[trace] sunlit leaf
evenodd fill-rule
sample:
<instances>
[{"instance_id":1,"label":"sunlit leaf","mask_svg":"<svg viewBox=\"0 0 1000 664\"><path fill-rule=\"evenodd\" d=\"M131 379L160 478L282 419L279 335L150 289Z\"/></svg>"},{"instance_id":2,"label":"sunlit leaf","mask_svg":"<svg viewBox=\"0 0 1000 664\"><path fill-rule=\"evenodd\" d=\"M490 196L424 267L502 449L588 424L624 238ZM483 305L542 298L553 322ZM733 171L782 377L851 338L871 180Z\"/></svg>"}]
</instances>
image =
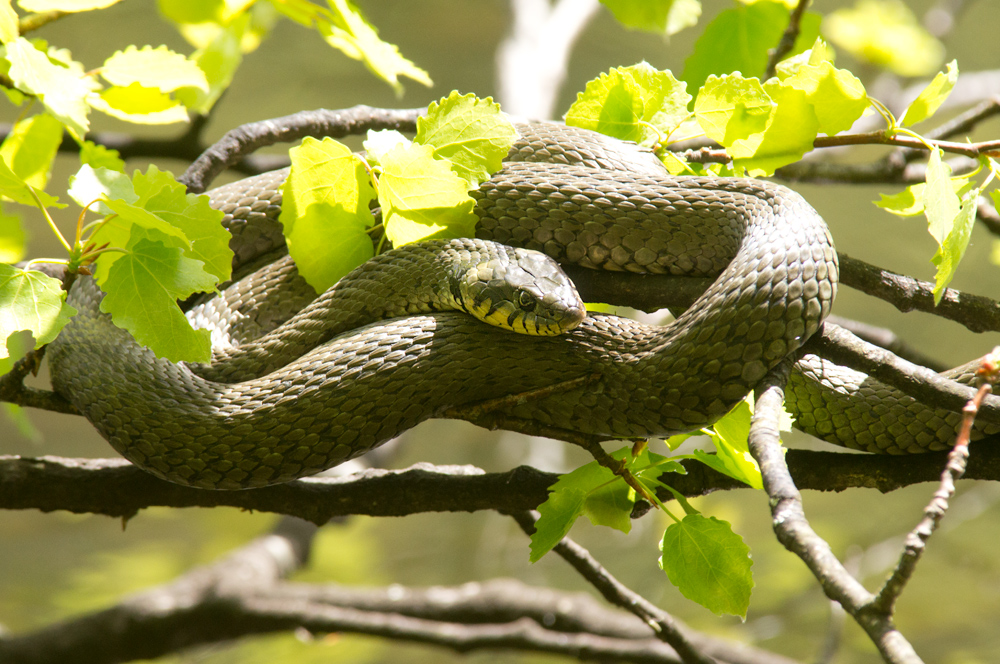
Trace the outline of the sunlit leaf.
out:
<instances>
[{"instance_id":1,"label":"sunlit leaf","mask_svg":"<svg viewBox=\"0 0 1000 664\"><path fill-rule=\"evenodd\" d=\"M26 235L20 217L9 213L0 207L0 263L14 263L23 259L25 255Z\"/></svg>"},{"instance_id":2,"label":"sunlit leaf","mask_svg":"<svg viewBox=\"0 0 1000 664\"><path fill-rule=\"evenodd\" d=\"M19 203L32 206L36 205L36 201L31 192L32 188L21 178L8 167L6 161L0 159L0 197ZM35 194L44 206L66 207L57 203L58 199L40 190L35 190Z\"/></svg>"},{"instance_id":3,"label":"sunlit leaf","mask_svg":"<svg viewBox=\"0 0 1000 664\"><path fill-rule=\"evenodd\" d=\"M765 91L758 80L744 78L737 73L718 77L710 76L695 101L694 110L697 120L707 136L727 147L738 141L762 132L766 128L774 108L774 103Z\"/></svg>"},{"instance_id":4,"label":"sunlit leaf","mask_svg":"<svg viewBox=\"0 0 1000 664\"><path fill-rule=\"evenodd\" d=\"M331 138L320 140L306 138L300 146L291 150L292 168L283 188L283 205L280 217L291 255L295 260L300 273L317 292L323 292L350 271L374 255L372 240L366 232L373 222L368 205L375 196L366 170L360 159L347 147Z\"/></svg>"},{"instance_id":5,"label":"sunlit leaf","mask_svg":"<svg viewBox=\"0 0 1000 664\"><path fill-rule=\"evenodd\" d=\"M17 176L36 189L44 189L48 182L53 162L63 137L63 125L49 114L43 113L29 117L15 124L0 146L0 156Z\"/></svg>"},{"instance_id":6,"label":"sunlit leaf","mask_svg":"<svg viewBox=\"0 0 1000 664\"><path fill-rule=\"evenodd\" d=\"M395 247L430 238L472 237L477 219L472 212L474 201L469 195L467 182L452 171L447 162L433 158L433 147L413 143L409 146L398 146L383 156L381 163L383 172L379 180L378 196L382 208L386 234Z\"/></svg>"},{"instance_id":7,"label":"sunlit leaf","mask_svg":"<svg viewBox=\"0 0 1000 664\"><path fill-rule=\"evenodd\" d=\"M114 86L125 88L137 83L146 88L155 88L165 93L186 87L193 87L207 92L209 85L204 72L200 67L185 56L170 50L165 45L154 48L147 46L140 49L130 45L122 51L117 51L105 61L101 69L101 76Z\"/></svg>"},{"instance_id":8,"label":"sunlit leaf","mask_svg":"<svg viewBox=\"0 0 1000 664\"><path fill-rule=\"evenodd\" d=\"M346 0L328 0L332 15L332 21L317 22L316 27L327 42L349 57L362 61L371 71L391 85L398 94L402 93L402 86L398 77L404 76L429 87L432 83L426 71L418 67L400 54L397 47L380 39L376 30L355 6Z\"/></svg>"},{"instance_id":9,"label":"sunlit leaf","mask_svg":"<svg viewBox=\"0 0 1000 664\"><path fill-rule=\"evenodd\" d=\"M944 46L924 28L908 6L900 0L858 0L853 8L841 8L829 14L823 23L823 32L830 41L856 57L879 66L887 68L902 76L921 76L930 74L940 67L944 56Z\"/></svg>"},{"instance_id":10,"label":"sunlit leaf","mask_svg":"<svg viewBox=\"0 0 1000 664\"><path fill-rule=\"evenodd\" d=\"M588 83L584 92L580 92L564 118L567 124L593 130L611 136L649 146L673 132L683 120L689 116L688 106L691 99L684 86L668 71L658 71L646 62L631 66L615 68Z\"/></svg>"},{"instance_id":11,"label":"sunlit leaf","mask_svg":"<svg viewBox=\"0 0 1000 664\"><path fill-rule=\"evenodd\" d=\"M734 159L734 166L745 168L750 176L759 177L772 175L777 168L799 160L806 153L812 150L819 126L814 107L809 103L806 93L771 78L762 88L776 105L765 129L744 139L740 139L727 146L727 150Z\"/></svg>"},{"instance_id":12,"label":"sunlit leaf","mask_svg":"<svg viewBox=\"0 0 1000 664\"><path fill-rule=\"evenodd\" d=\"M91 106L107 114L129 122L141 124L167 124L189 121L187 109L179 102L155 88L143 86L137 82L125 87L110 87L89 98Z\"/></svg>"},{"instance_id":13,"label":"sunlit leaf","mask_svg":"<svg viewBox=\"0 0 1000 664\"><path fill-rule=\"evenodd\" d=\"M963 203L956 192L951 176L951 168L942 161L942 150L936 149L931 152L926 171L926 184L923 197L925 215L928 221L928 230L939 246L931 262L937 267L934 292L935 304L939 303L945 289L955 273L967 247L975 217L978 190Z\"/></svg>"},{"instance_id":14,"label":"sunlit leaf","mask_svg":"<svg viewBox=\"0 0 1000 664\"><path fill-rule=\"evenodd\" d=\"M30 42L21 37L6 45L6 58L10 64L9 76L18 89L39 97L50 113L63 123L79 139L89 130L87 97L100 86L91 78L82 72L82 67L77 70L53 63L46 54L40 51Z\"/></svg>"},{"instance_id":15,"label":"sunlit leaf","mask_svg":"<svg viewBox=\"0 0 1000 664\"><path fill-rule=\"evenodd\" d=\"M846 70L838 69L828 62L822 62L815 65L806 63L798 68L793 75L783 76L779 73L782 83L804 92L808 103L812 106L819 124L818 131L830 135L850 129L854 122L859 119L869 104L867 93L860 80Z\"/></svg>"},{"instance_id":16,"label":"sunlit leaf","mask_svg":"<svg viewBox=\"0 0 1000 664\"><path fill-rule=\"evenodd\" d=\"M627 27L670 36L688 27L695 25L701 14L701 0L600 0L606 6L620 23Z\"/></svg>"},{"instance_id":17,"label":"sunlit leaf","mask_svg":"<svg viewBox=\"0 0 1000 664\"><path fill-rule=\"evenodd\" d=\"M61 11L64 12L78 12L102 9L106 8L115 4L122 0L19 0L19 5L27 11L36 12Z\"/></svg>"},{"instance_id":18,"label":"sunlit leaf","mask_svg":"<svg viewBox=\"0 0 1000 664\"><path fill-rule=\"evenodd\" d=\"M469 189L476 188L502 167L503 160L507 155L517 136L514 126L491 98L479 99L473 94L462 95L453 91L447 98L431 103L426 116L418 118L415 142L433 147L435 156L450 163L453 171L468 182Z\"/></svg>"},{"instance_id":19,"label":"sunlit leaf","mask_svg":"<svg viewBox=\"0 0 1000 664\"><path fill-rule=\"evenodd\" d=\"M6 44L15 40L19 35L19 20L17 15L11 5L11 0L0 0L0 43Z\"/></svg>"},{"instance_id":20,"label":"sunlit leaf","mask_svg":"<svg viewBox=\"0 0 1000 664\"><path fill-rule=\"evenodd\" d=\"M736 615L745 618L754 584L751 570L753 563L746 545L740 536L733 532L729 523L713 517L706 517L696 514L687 514L681 522L672 524L666 529L661 544L660 566L683 595L719 615L724 614Z\"/></svg>"},{"instance_id":21,"label":"sunlit leaf","mask_svg":"<svg viewBox=\"0 0 1000 664\"><path fill-rule=\"evenodd\" d=\"M93 168L103 168L123 172L125 167L125 162L121 159L118 151L92 142L88 140L81 143L79 156L81 164L90 166Z\"/></svg>"},{"instance_id":22,"label":"sunlit leaf","mask_svg":"<svg viewBox=\"0 0 1000 664\"><path fill-rule=\"evenodd\" d=\"M959 74L957 63L954 59L947 66L946 72L939 72L914 101L909 106L900 120L901 126L911 126L931 117L948 97L957 81Z\"/></svg>"},{"instance_id":23,"label":"sunlit leaf","mask_svg":"<svg viewBox=\"0 0 1000 664\"><path fill-rule=\"evenodd\" d=\"M248 15L243 15L217 32L209 42L192 54L191 58L204 73L208 84L208 89L204 90L197 87L185 88L177 91L176 98L193 112L207 114L230 84L235 73L242 61L242 53L241 42L250 19Z\"/></svg>"},{"instance_id":24,"label":"sunlit leaf","mask_svg":"<svg viewBox=\"0 0 1000 664\"><path fill-rule=\"evenodd\" d=\"M8 357L8 349L6 341L11 334L26 330L32 333L37 348L53 340L77 311L65 303L65 294L59 281L40 272L23 270L7 264L0 264L0 340L0 357Z\"/></svg>"}]
</instances>

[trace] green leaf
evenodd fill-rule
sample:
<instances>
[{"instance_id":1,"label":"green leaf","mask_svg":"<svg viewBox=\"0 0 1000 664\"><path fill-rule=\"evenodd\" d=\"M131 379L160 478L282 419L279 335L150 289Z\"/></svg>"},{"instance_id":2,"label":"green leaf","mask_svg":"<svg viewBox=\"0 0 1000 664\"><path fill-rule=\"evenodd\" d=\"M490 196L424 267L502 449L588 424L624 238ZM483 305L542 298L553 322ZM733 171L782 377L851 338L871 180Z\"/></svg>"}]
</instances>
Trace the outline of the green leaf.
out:
<instances>
[{"instance_id":1,"label":"green leaf","mask_svg":"<svg viewBox=\"0 0 1000 664\"><path fill-rule=\"evenodd\" d=\"M683 78L691 91L697 90L703 86L710 75L720 75L739 71L748 76L763 76L768 62L768 52L778 43L789 20L789 11L782 3L769 1L760 1L750 5L739 5L720 13L707 26L697 41L691 54L685 62ZM819 35L820 16L808 11L801 21L799 35L790 54L794 55L808 49Z\"/></svg>"},{"instance_id":2,"label":"green leaf","mask_svg":"<svg viewBox=\"0 0 1000 664\"><path fill-rule=\"evenodd\" d=\"M939 72L914 101L909 106L900 120L901 126L911 126L931 117L948 97L957 81L959 74L957 61L953 60L947 66L946 72Z\"/></svg>"},{"instance_id":3,"label":"green leaf","mask_svg":"<svg viewBox=\"0 0 1000 664\"><path fill-rule=\"evenodd\" d=\"M316 27L327 43L352 58L363 62L371 71L391 85L399 96L404 91L398 77L405 76L430 88L432 82L426 71L418 67L400 54L397 47L380 39L376 30L356 7L346 0L327 0L330 7L329 20L317 22Z\"/></svg>"},{"instance_id":4,"label":"green leaf","mask_svg":"<svg viewBox=\"0 0 1000 664\"><path fill-rule=\"evenodd\" d=\"M118 151L92 142L87 139L80 144L80 160L82 165L87 165L93 168L104 168L120 172L124 172L125 162L121 159Z\"/></svg>"},{"instance_id":5,"label":"green leaf","mask_svg":"<svg viewBox=\"0 0 1000 664\"><path fill-rule=\"evenodd\" d=\"M713 468L745 483L755 489L763 489L761 473L757 464L749 452L748 439L752 414L751 408L747 401L742 401L714 425L711 437L717 451L717 458L723 467L709 463ZM696 455L701 460L705 462L703 455Z\"/></svg>"},{"instance_id":6,"label":"green leaf","mask_svg":"<svg viewBox=\"0 0 1000 664\"><path fill-rule=\"evenodd\" d=\"M159 10L164 17L178 24L215 22L220 23L227 19L225 14L229 3L225 0L157 0Z\"/></svg>"},{"instance_id":7,"label":"green leaf","mask_svg":"<svg viewBox=\"0 0 1000 664\"><path fill-rule=\"evenodd\" d=\"M331 138L320 140L306 138L300 146L290 151L292 166L283 188L283 205L280 215L291 256L295 259L300 273L317 292L323 292L356 267L374 255L374 247L366 230L373 222L368 206L376 196L363 163L349 148Z\"/></svg>"},{"instance_id":8,"label":"green leaf","mask_svg":"<svg viewBox=\"0 0 1000 664\"><path fill-rule=\"evenodd\" d=\"M942 150L936 149L931 152L926 172L926 185L923 198L925 215L928 220L928 230L939 246L931 262L937 267L934 292L935 304L939 303L947 286L953 277L968 245L976 213L976 201L980 191L973 191L963 203L956 192L950 167L942 161Z\"/></svg>"},{"instance_id":9,"label":"green leaf","mask_svg":"<svg viewBox=\"0 0 1000 664\"><path fill-rule=\"evenodd\" d=\"M774 111L770 116L764 131L733 142L731 146L727 145L727 150L733 157L735 166L745 168L750 176L759 177L772 175L777 168L799 160L803 155L811 150L818 132L819 124L816 114L805 93L772 78L764 84L764 90L775 104Z\"/></svg>"},{"instance_id":10,"label":"green leaf","mask_svg":"<svg viewBox=\"0 0 1000 664\"><path fill-rule=\"evenodd\" d=\"M203 261L205 270L217 277L220 281L228 279L231 273L233 253L229 246L231 235L221 224L224 214L210 206L210 198L206 195L187 194L184 186L176 181L171 173L157 169L154 164L144 173L136 171L132 181L137 198L135 205L182 232L190 242L190 249L185 251L185 257Z\"/></svg>"},{"instance_id":11,"label":"green leaf","mask_svg":"<svg viewBox=\"0 0 1000 664\"><path fill-rule=\"evenodd\" d=\"M701 0L600 0L606 6L620 23L627 27L671 36L685 28L695 25L701 14Z\"/></svg>"},{"instance_id":12,"label":"green leaf","mask_svg":"<svg viewBox=\"0 0 1000 664\"><path fill-rule=\"evenodd\" d=\"M908 186L902 191L893 195L880 194L880 200L874 202L876 206L898 216L906 217L919 215L924 213L924 194L926 187L926 183L918 183ZM966 178L948 179L954 191L960 198L968 192L974 184Z\"/></svg>"},{"instance_id":13,"label":"green leaf","mask_svg":"<svg viewBox=\"0 0 1000 664\"><path fill-rule=\"evenodd\" d=\"M59 281L40 272L22 270L11 265L0 264L0 339L5 340L0 346L0 358L8 356L7 340L11 334L26 330L31 332L35 340L35 349L51 342L76 313L75 309L65 303L65 294Z\"/></svg>"},{"instance_id":14,"label":"green leaf","mask_svg":"<svg viewBox=\"0 0 1000 664\"><path fill-rule=\"evenodd\" d=\"M114 214L112 210L101 200L122 200L129 203L134 203L139 199L128 176L121 172L102 167L95 168L86 163L73 175L69 179L68 195L79 205L104 215ZM128 236L127 232L121 239L119 246L123 246ZM96 205L92 205L95 201L99 201Z\"/></svg>"},{"instance_id":15,"label":"green leaf","mask_svg":"<svg viewBox=\"0 0 1000 664\"><path fill-rule=\"evenodd\" d=\"M17 122L0 147L0 156L17 176L33 187L40 190L45 188L48 182L53 162L62 140L63 130L62 124L48 113L42 113Z\"/></svg>"},{"instance_id":16,"label":"green leaf","mask_svg":"<svg viewBox=\"0 0 1000 664\"><path fill-rule=\"evenodd\" d=\"M14 263L23 259L25 255L26 243L26 235L21 220L17 215L8 213L0 207L0 263Z\"/></svg>"},{"instance_id":17,"label":"green leaf","mask_svg":"<svg viewBox=\"0 0 1000 664\"><path fill-rule=\"evenodd\" d=\"M68 12L80 12L107 8L122 0L19 0L19 4L24 10L35 12L59 11Z\"/></svg>"},{"instance_id":18,"label":"green leaf","mask_svg":"<svg viewBox=\"0 0 1000 664\"><path fill-rule=\"evenodd\" d=\"M398 146L384 155L381 163L383 172L379 180L378 198L382 208L386 234L395 247L430 238L472 237L477 219L473 213L474 201L468 193L467 182L454 173L446 162L433 158L433 147L413 143L409 146Z\"/></svg>"},{"instance_id":19,"label":"green leaf","mask_svg":"<svg viewBox=\"0 0 1000 664\"><path fill-rule=\"evenodd\" d=\"M427 116L418 118L415 142L433 147L435 156L450 162L452 170L466 181L470 189L476 188L502 167L502 160L506 157L518 134L512 123L491 98L479 99L474 94L462 95L453 91L448 97L429 104Z\"/></svg>"},{"instance_id":20,"label":"green leaf","mask_svg":"<svg viewBox=\"0 0 1000 664\"><path fill-rule=\"evenodd\" d=\"M631 527L631 514L635 501L635 491L610 470L594 461L560 477L549 489L549 499L539 507L540 518L536 524L536 532L531 536L530 559L534 563L552 549L568 532L577 518L583 514L595 525L604 525L628 533ZM626 468L641 481L647 484L652 482L665 472L686 473L682 465L645 450L633 458L630 447L624 447L610 454L614 459L626 462Z\"/></svg>"},{"instance_id":21,"label":"green leaf","mask_svg":"<svg viewBox=\"0 0 1000 664\"><path fill-rule=\"evenodd\" d=\"M0 159L0 197L19 203L32 206L36 205L35 198L31 195L29 185L9 168L5 160ZM44 206L66 207L65 205L56 203L58 199L42 191L34 191Z\"/></svg>"},{"instance_id":22,"label":"green leaf","mask_svg":"<svg viewBox=\"0 0 1000 664\"><path fill-rule=\"evenodd\" d=\"M536 530L530 537L530 551L529 558L530 562L536 562L558 544L568 533L575 521L582 513L586 492L568 487L557 491L555 484L550 490L549 498L539 508L539 517L535 525Z\"/></svg>"},{"instance_id":23,"label":"green leaf","mask_svg":"<svg viewBox=\"0 0 1000 664\"><path fill-rule=\"evenodd\" d=\"M102 312L110 314L114 323L130 332L138 342L150 348L156 355L173 361L206 362L211 360L210 333L206 330L194 330L177 305L177 300L186 298L194 293L213 290L217 282L215 277L202 269L202 262L184 257L181 248L165 246L160 242L144 237L126 247L131 250L115 261L102 288L106 293L100 307Z\"/></svg>"},{"instance_id":24,"label":"green leaf","mask_svg":"<svg viewBox=\"0 0 1000 664\"><path fill-rule=\"evenodd\" d=\"M9 0L2 0L0 3L0 43L6 44L18 38L19 34L19 22L17 14L13 9Z\"/></svg>"},{"instance_id":25,"label":"green leaf","mask_svg":"<svg viewBox=\"0 0 1000 664\"><path fill-rule=\"evenodd\" d=\"M242 15L222 29L205 45L192 54L191 58L204 73L208 86L207 90L194 87L177 90L176 98L194 113L207 114L230 84L235 73L242 61L241 41L246 33L250 20L249 15Z\"/></svg>"},{"instance_id":26,"label":"green leaf","mask_svg":"<svg viewBox=\"0 0 1000 664\"><path fill-rule=\"evenodd\" d=\"M6 45L6 58L10 65L9 76L19 90L37 96L53 116L65 125L80 140L89 129L87 97L100 86L90 77L85 75L82 66L70 67L54 64L46 53L40 51L30 42L21 37Z\"/></svg>"},{"instance_id":27,"label":"green leaf","mask_svg":"<svg viewBox=\"0 0 1000 664\"><path fill-rule=\"evenodd\" d=\"M818 131L830 135L850 129L854 122L859 119L869 104L868 96L860 80L848 71L835 68L830 62L822 62L818 64L803 64L793 74L786 76L778 75L782 83L804 92L808 102L812 107L819 122Z\"/></svg>"},{"instance_id":28,"label":"green leaf","mask_svg":"<svg viewBox=\"0 0 1000 664\"><path fill-rule=\"evenodd\" d=\"M89 102L92 107L109 115L125 121L140 124L169 124L189 121L187 110L182 104L156 88L146 87L139 83L133 83L126 87L110 87L89 98Z\"/></svg>"},{"instance_id":29,"label":"green leaf","mask_svg":"<svg viewBox=\"0 0 1000 664\"><path fill-rule=\"evenodd\" d=\"M922 76L930 74L940 67L944 56L944 46L924 28L906 4L899 0L858 0L853 8L838 9L827 16L823 24L823 32L831 42L860 59L891 70L902 76Z\"/></svg>"},{"instance_id":30,"label":"green leaf","mask_svg":"<svg viewBox=\"0 0 1000 664\"><path fill-rule=\"evenodd\" d=\"M753 564L748 548L741 537L733 532L729 523L713 517L689 514L681 522L672 524L666 530L662 539L660 565L670 580L687 598L700 604L718 615L729 614L745 618L754 584L751 569Z\"/></svg>"},{"instance_id":31,"label":"green leaf","mask_svg":"<svg viewBox=\"0 0 1000 664\"><path fill-rule=\"evenodd\" d=\"M707 136L723 145L728 147L755 134L762 133L767 126L775 105L756 78L747 79L738 74L728 74L720 77L710 76L695 101L694 110L697 121Z\"/></svg>"},{"instance_id":32,"label":"green leaf","mask_svg":"<svg viewBox=\"0 0 1000 664\"><path fill-rule=\"evenodd\" d=\"M649 146L653 145L672 132L689 116L688 106L691 99L684 86L668 71L658 71L647 63L643 62L632 66L615 68L590 81L566 114L565 119L567 124L597 131L607 135Z\"/></svg>"},{"instance_id":33,"label":"green leaf","mask_svg":"<svg viewBox=\"0 0 1000 664\"><path fill-rule=\"evenodd\" d=\"M185 56L162 46L155 48L148 46L138 49L133 44L106 59L101 70L102 77L114 86L126 88L134 84L157 89L165 93L171 92L180 88L193 87L207 92L209 86L205 74L200 67Z\"/></svg>"}]
</instances>

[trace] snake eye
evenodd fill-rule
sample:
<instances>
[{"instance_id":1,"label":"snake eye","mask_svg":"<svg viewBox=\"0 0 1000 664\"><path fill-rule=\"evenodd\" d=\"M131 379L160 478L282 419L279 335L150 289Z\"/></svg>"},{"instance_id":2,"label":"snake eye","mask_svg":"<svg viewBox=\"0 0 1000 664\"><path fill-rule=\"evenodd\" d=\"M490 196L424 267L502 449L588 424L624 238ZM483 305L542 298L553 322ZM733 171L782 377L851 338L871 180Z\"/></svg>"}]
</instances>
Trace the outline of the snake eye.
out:
<instances>
[{"instance_id":1,"label":"snake eye","mask_svg":"<svg viewBox=\"0 0 1000 664\"><path fill-rule=\"evenodd\" d=\"M523 290L518 292L518 304L523 310L528 311L532 310L536 303L536 299L532 295Z\"/></svg>"}]
</instances>

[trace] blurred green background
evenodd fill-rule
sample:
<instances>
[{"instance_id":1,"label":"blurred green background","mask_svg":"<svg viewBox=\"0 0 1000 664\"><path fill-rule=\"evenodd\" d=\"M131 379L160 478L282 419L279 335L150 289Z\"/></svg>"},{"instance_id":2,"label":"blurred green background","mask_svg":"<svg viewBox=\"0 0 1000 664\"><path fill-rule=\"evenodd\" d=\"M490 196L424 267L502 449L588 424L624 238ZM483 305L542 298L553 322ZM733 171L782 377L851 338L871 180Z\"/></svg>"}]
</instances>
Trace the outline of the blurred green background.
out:
<instances>
[{"instance_id":1,"label":"blurred green background","mask_svg":"<svg viewBox=\"0 0 1000 664\"><path fill-rule=\"evenodd\" d=\"M510 24L510 6L501 0L370 0L359 3L385 39L430 73L436 84L431 90L409 82L402 100L360 65L328 47L316 35L286 21L243 64L212 117L207 136L212 141L239 124L321 107L333 109L356 105L417 107L457 90L484 96L496 94L494 55ZM278 517L230 510L148 510L131 520L125 529L114 518L0 511L0 626L19 633L112 603L123 594L169 580L198 564L208 562L270 529ZM656 543L666 522L654 513L636 522L632 536L580 524L572 534L625 583L698 629L750 642L808 661L816 657L830 631L831 609L801 562L773 540L765 495L749 490L700 498L697 507L730 522L752 548L756 586L747 622L715 616L681 597L658 569ZM423 515L392 519L358 518L322 529L311 567L297 578L358 584L448 585L503 576L574 590L590 588L554 555L530 566L526 539L512 521L491 513ZM1000 554L1000 485L962 483L957 500L899 605L898 626L927 661L960 664L1000 661ZM934 486L920 485L887 495L871 490L805 494L806 514L838 555L859 565L872 589L896 558L901 537L917 522ZM918 219L899 220L871 205L885 187L794 185L829 222L840 251L906 274L933 279L933 242ZM406 434L391 465L402 468L418 461L474 464L489 470L505 470L523 462L562 471L589 460L559 443L479 430L463 423L431 421ZM492 653L462 657L432 648L343 635L304 645L290 635L192 651L170 659L177 662L368 661L548 661L556 658ZM703 25L731 1L706 0L700 24L669 39L624 30L602 9L577 43L557 107L561 114L588 80L611 67L644 61L679 73ZM107 10L62 19L37 33L92 67L128 44L165 44L185 54L192 49L158 16L153 0L128 0ZM843 288L835 312L892 329L917 348L949 365L967 361L998 343L997 335L975 335L927 314L900 314L888 305ZM28 412L34 435L0 419L0 454L105 457L115 454L83 419L42 412ZM1000 14L992 0L971 1L944 42L964 73L996 68L1000 62ZM978 227L953 287L1000 298L1000 270L989 262L992 239ZM837 663L879 661L861 630L849 622ZM93 113L94 130L168 136L182 129L129 126ZM29 256L52 254L57 248L37 223ZM79 162L60 156L50 189L58 191ZM852 69L870 88L876 72L842 57L837 63ZM837 157L865 162L881 154L879 148L862 148ZM995 119L977 131L977 138L996 138L1000 130ZM814 10L824 13L849 3L817 0ZM157 165L180 174L187 164L158 160ZM11 122L19 111L7 105L0 112L0 121ZM908 3L920 16L933 2L913 1ZM793 433L791 445L820 446ZM57 220L68 229L73 221L66 210ZM136 160L128 168L146 168Z\"/></svg>"}]
</instances>

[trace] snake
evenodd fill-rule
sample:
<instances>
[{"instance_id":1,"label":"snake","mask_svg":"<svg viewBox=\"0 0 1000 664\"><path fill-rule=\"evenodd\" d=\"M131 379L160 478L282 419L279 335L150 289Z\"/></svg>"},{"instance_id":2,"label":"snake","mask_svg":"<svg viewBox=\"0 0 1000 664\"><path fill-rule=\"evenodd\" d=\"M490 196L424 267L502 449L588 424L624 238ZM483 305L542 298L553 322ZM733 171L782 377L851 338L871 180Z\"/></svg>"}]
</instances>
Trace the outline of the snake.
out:
<instances>
[{"instance_id":1,"label":"snake","mask_svg":"<svg viewBox=\"0 0 1000 664\"><path fill-rule=\"evenodd\" d=\"M649 325L625 317L577 311L557 334L520 334L475 320L464 303L439 309L410 294L406 247L362 266L361 299L403 299L368 318L348 317L328 328L329 316L303 281L281 249L280 204L287 169L247 178L209 191L211 206L223 211L237 265L255 269L256 281L239 281L188 313L197 325L212 329L215 362L207 366L158 359L100 311L101 293L91 278L78 278L67 299L79 312L48 348L53 388L77 407L120 454L148 472L172 482L209 489L244 489L279 483L314 474L362 454L422 422L451 410L502 399L494 415L556 431L629 439L696 431L717 421L820 328L835 300L839 273L837 254L826 222L800 195L785 186L758 179L670 175L652 151L589 131L553 123L519 123L517 139L500 170L475 190L476 238L461 243L462 252L478 252L482 241L540 252L560 263L613 272L711 277L716 281L688 308L666 325ZM881 454L948 448L961 414L934 410L862 374L806 353L797 362L786 392L786 404L803 430L840 445ZM495 288L481 295L478 307L494 308Z\"/></svg>"}]
</instances>

